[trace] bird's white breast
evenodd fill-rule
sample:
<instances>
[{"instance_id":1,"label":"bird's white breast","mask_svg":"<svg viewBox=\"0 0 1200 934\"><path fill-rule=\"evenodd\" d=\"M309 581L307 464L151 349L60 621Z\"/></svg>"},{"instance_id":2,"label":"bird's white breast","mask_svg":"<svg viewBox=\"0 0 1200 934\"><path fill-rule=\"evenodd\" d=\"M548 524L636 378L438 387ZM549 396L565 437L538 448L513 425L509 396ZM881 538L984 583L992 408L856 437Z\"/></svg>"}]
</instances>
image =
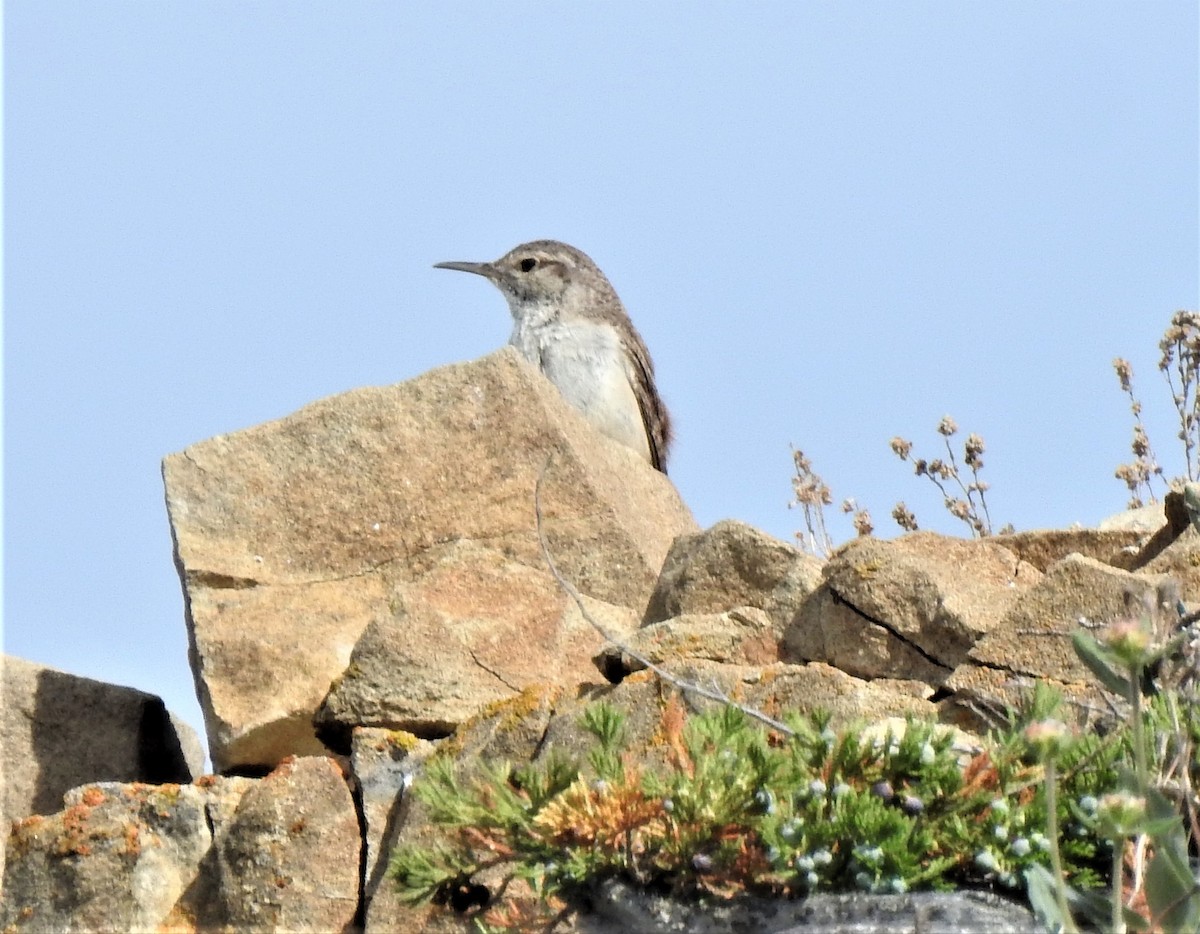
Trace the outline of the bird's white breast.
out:
<instances>
[{"instance_id":1,"label":"bird's white breast","mask_svg":"<svg viewBox=\"0 0 1200 934\"><path fill-rule=\"evenodd\" d=\"M578 410L602 433L632 448L649 461L650 452L640 407L630 382L628 363L616 329L609 323L576 318L569 320L538 320L536 314L516 321L510 342L556 386L567 401Z\"/></svg>"}]
</instances>

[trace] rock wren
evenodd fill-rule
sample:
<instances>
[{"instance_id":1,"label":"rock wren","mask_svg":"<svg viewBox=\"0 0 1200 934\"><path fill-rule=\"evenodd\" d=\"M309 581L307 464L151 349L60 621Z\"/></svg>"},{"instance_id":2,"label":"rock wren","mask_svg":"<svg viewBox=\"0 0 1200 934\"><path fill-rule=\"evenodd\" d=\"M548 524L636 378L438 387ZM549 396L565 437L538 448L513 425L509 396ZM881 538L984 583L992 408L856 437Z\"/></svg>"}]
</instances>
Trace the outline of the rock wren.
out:
<instances>
[{"instance_id":1,"label":"rock wren","mask_svg":"<svg viewBox=\"0 0 1200 934\"><path fill-rule=\"evenodd\" d=\"M653 364L644 343L607 278L585 253L564 243L543 239L518 246L494 262L441 262L435 267L475 273L488 279L505 295L514 323L509 343L558 387L564 398L604 434L628 446L665 474L672 422L655 386Z\"/></svg>"}]
</instances>

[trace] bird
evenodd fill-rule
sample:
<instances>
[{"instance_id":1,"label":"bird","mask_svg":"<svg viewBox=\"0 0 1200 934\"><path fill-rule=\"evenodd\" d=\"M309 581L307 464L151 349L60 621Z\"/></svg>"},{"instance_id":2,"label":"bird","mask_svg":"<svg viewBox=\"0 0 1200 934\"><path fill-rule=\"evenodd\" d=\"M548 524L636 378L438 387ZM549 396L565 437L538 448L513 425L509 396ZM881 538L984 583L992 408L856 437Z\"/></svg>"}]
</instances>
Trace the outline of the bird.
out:
<instances>
[{"instance_id":1,"label":"bird","mask_svg":"<svg viewBox=\"0 0 1200 934\"><path fill-rule=\"evenodd\" d=\"M672 437L672 420L656 387L654 366L648 350L611 283L587 253L556 240L536 240L519 245L493 262L448 261L434 264L435 268L463 271L482 276L499 289L507 301L514 324L509 343L556 386L564 398L603 434L633 449L654 468L665 474Z\"/></svg>"}]
</instances>

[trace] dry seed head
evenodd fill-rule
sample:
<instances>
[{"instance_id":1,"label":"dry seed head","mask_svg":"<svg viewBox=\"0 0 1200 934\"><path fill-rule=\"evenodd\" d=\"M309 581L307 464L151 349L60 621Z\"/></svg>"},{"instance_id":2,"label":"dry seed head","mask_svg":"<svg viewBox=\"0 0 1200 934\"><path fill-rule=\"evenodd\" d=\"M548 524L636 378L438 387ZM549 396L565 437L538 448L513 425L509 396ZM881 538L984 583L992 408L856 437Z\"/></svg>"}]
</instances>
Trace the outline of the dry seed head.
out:
<instances>
[{"instance_id":1,"label":"dry seed head","mask_svg":"<svg viewBox=\"0 0 1200 934\"><path fill-rule=\"evenodd\" d=\"M903 530L911 532L918 530L918 524L915 516L903 502L898 502L893 509L891 514L893 518Z\"/></svg>"},{"instance_id":2,"label":"dry seed head","mask_svg":"<svg viewBox=\"0 0 1200 934\"><path fill-rule=\"evenodd\" d=\"M976 471L982 469L983 465L982 455L985 449L984 440L977 434L970 434L967 439L964 448L966 464Z\"/></svg>"},{"instance_id":3,"label":"dry seed head","mask_svg":"<svg viewBox=\"0 0 1200 934\"><path fill-rule=\"evenodd\" d=\"M873 532L873 525L868 511L864 509L858 511L854 516L852 521L857 534L861 537L870 536Z\"/></svg>"},{"instance_id":4,"label":"dry seed head","mask_svg":"<svg viewBox=\"0 0 1200 934\"><path fill-rule=\"evenodd\" d=\"M1134 426L1133 439L1131 446L1133 453L1139 458L1144 458L1150 453L1150 447L1148 437L1142 425L1139 424Z\"/></svg>"},{"instance_id":5,"label":"dry seed head","mask_svg":"<svg viewBox=\"0 0 1200 934\"><path fill-rule=\"evenodd\" d=\"M1115 372L1118 377L1122 391L1129 393L1132 391L1132 382L1133 374L1132 367L1128 360L1118 357L1113 360L1112 364Z\"/></svg>"},{"instance_id":6,"label":"dry seed head","mask_svg":"<svg viewBox=\"0 0 1200 934\"><path fill-rule=\"evenodd\" d=\"M1200 357L1200 314L1181 310L1173 315L1169 326L1159 344L1162 355L1159 365L1160 370L1165 371L1169 368L1175 357L1175 352L1178 351L1181 363L1194 362Z\"/></svg>"},{"instance_id":7,"label":"dry seed head","mask_svg":"<svg viewBox=\"0 0 1200 934\"><path fill-rule=\"evenodd\" d=\"M948 438L957 432L957 425L951 416L947 415L942 418L937 427L937 432Z\"/></svg>"},{"instance_id":8,"label":"dry seed head","mask_svg":"<svg viewBox=\"0 0 1200 934\"><path fill-rule=\"evenodd\" d=\"M928 467L928 473L936 477L943 479L950 479L957 476L954 466L943 461L939 458L929 462Z\"/></svg>"},{"instance_id":9,"label":"dry seed head","mask_svg":"<svg viewBox=\"0 0 1200 934\"><path fill-rule=\"evenodd\" d=\"M912 447L912 443L898 436L891 439L890 446L894 453L902 460L907 460Z\"/></svg>"},{"instance_id":10,"label":"dry seed head","mask_svg":"<svg viewBox=\"0 0 1200 934\"><path fill-rule=\"evenodd\" d=\"M793 479L793 488L795 497L794 504L817 507L827 505L832 502L831 490L813 470L810 460L799 449L794 449L793 453L796 475Z\"/></svg>"}]
</instances>

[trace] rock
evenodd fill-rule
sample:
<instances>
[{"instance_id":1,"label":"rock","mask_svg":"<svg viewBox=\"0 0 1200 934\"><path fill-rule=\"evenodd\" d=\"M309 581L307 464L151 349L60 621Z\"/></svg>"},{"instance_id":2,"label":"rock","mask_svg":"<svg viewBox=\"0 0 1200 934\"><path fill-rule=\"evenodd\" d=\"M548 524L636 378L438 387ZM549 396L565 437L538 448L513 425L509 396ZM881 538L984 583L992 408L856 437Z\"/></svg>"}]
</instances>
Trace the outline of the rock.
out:
<instances>
[{"instance_id":1,"label":"rock","mask_svg":"<svg viewBox=\"0 0 1200 934\"><path fill-rule=\"evenodd\" d=\"M46 817L36 815L15 823L10 839L0 925L5 931L186 930L336 931L349 928L357 912L361 847L357 815L346 783L333 759L310 758L290 760L263 779L205 777L190 785L91 784L69 792L64 810Z\"/></svg>"},{"instance_id":2,"label":"rock","mask_svg":"<svg viewBox=\"0 0 1200 934\"><path fill-rule=\"evenodd\" d=\"M65 791L90 782L187 782L203 771L203 753L194 731L170 715L158 696L73 675L12 656L4 656L0 670L3 704L0 708L0 747L5 752L3 814L6 822L33 814L50 814L60 809Z\"/></svg>"},{"instance_id":3,"label":"rock","mask_svg":"<svg viewBox=\"0 0 1200 934\"><path fill-rule=\"evenodd\" d=\"M1145 532L1133 527L1116 527L1109 529L1042 529L991 536L988 541L1007 549L1043 573L1053 564L1070 554L1077 553L1114 566L1125 567L1150 536ZM1164 523L1160 508L1158 527Z\"/></svg>"},{"instance_id":4,"label":"rock","mask_svg":"<svg viewBox=\"0 0 1200 934\"><path fill-rule=\"evenodd\" d=\"M816 592L806 603L790 629L785 642L785 657L791 660L808 660L825 661L854 676L872 680L887 676L940 685L953 670L889 628L863 615L852 606L843 602L831 588L825 587Z\"/></svg>"},{"instance_id":5,"label":"rock","mask_svg":"<svg viewBox=\"0 0 1200 934\"><path fill-rule=\"evenodd\" d=\"M48 816L34 815L14 823L9 841L3 900L0 904L0 929L7 931L43 931L156 930L173 915L195 881L213 838L212 824L219 828L252 782L247 779L207 779L191 785L95 783L72 790L65 798L65 809Z\"/></svg>"},{"instance_id":6,"label":"rock","mask_svg":"<svg viewBox=\"0 0 1200 934\"><path fill-rule=\"evenodd\" d=\"M1090 678L1087 668L1077 658L1071 646L1070 636L1082 623L1098 629L1123 615L1126 592L1140 593L1157 588L1160 578L1118 570L1093 559L1072 554L1052 567L1036 586L1027 591L994 630L979 641L970 653L970 662L1029 675L1047 677L1063 682L1082 681Z\"/></svg>"},{"instance_id":7,"label":"rock","mask_svg":"<svg viewBox=\"0 0 1200 934\"><path fill-rule=\"evenodd\" d=\"M290 758L263 779L252 784L243 795L224 832L214 840L212 872L198 886L197 898L187 904L201 930L215 929L324 932L349 930L358 909L362 842L354 803L337 763L326 757Z\"/></svg>"},{"instance_id":8,"label":"rock","mask_svg":"<svg viewBox=\"0 0 1200 934\"><path fill-rule=\"evenodd\" d=\"M675 679L719 692L745 706L776 718L786 711L804 715L820 709L829 712L834 730L855 723L868 723L895 716L937 718L936 706L909 690L898 689L896 685L863 681L822 663L800 665L777 663L768 666L725 664L696 660L668 662L662 666ZM545 731L542 747L580 756L592 746L590 736L579 723L585 705L603 699L625 717L629 747L637 761L654 763L663 752L661 736L663 712L672 703L692 711L713 710L715 702L662 684L648 671L631 675L615 687L593 691L573 703L560 704Z\"/></svg>"},{"instance_id":9,"label":"rock","mask_svg":"<svg viewBox=\"0 0 1200 934\"><path fill-rule=\"evenodd\" d=\"M356 646L345 674L336 682L316 716L319 734L333 749L348 749L348 737L356 725L405 730L426 738L444 737L484 706L515 696L537 683L575 684L599 678L589 659L604 640L546 572L518 563L475 543L456 543L442 561L415 583L397 591L390 602L391 610L368 627ZM607 630L623 637L635 628L635 611L587 599L588 612Z\"/></svg>"},{"instance_id":10,"label":"rock","mask_svg":"<svg viewBox=\"0 0 1200 934\"><path fill-rule=\"evenodd\" d=\"M684 615L658 623L651 624L631 633L622 640L625 649L611 644L602 649L594 662L609 681L618 682L628 673L643 670L645 666L630 652L657 665L669 660L698 659L725 663L769 665L779 660L780 650L777 631L766 612L755 607L741 607L722 613Z\"/></svg>"},{"instance_id":11,"label":"rock","mask_svg":"<svg viewBox=\"0 0 1200 934\"><path fill-rule=\"evenodd\" d=\"M509 762L518 766L532 761L546 747L548 724L559 715L560 705L578 713L578 705L566 700L566 689L536 686L518 696L498 702L463 724L453 737L433 744L421 744L404 753L410 742L393 743L393 748L367 751L363 748L384 741L380 731L369 729L354 731L355 761L365 761L379 781L378 798L384 807L389 787L401 792L388 809L387 826L378 848L389 855L402 845L435 843L443 839L444 829L431 824L427 807L417 796L408 794L407 771L421 782L421 767L431 754L454 758L459 781L467 788L486 763ZM402 899L398 885L378 862L367 877L365 928L366 934L392 932L465 932L477 930L471 920L429 904L411 904ZM374 836L368 809L368 847ZM486 872L478 876L489 884L494 881ZM560 753L570 754L566 747L557 747Z\"/></svg>"},{"instance_id":12,"label":"rock","mask_svg":"<svg viewBox=\"0 0 1200 934\"><path fill-rule=\"evenodd\" d=\"M646 609L644 623L658 623L677 616L721 613L743 605L757 607L767 612L781 634L804 599L820 584L821 561L742 522L725 519L703 532L680 535L672 545Z\"/></svg>"},{"instance_id":13,"label":"rock","mask_svg":"<svg viewBox=\"0 0 1200 934\"><path fill-rule=\"evenodd\" d=\"M364 896L368 904L381 884L387 884L386 873L390 854L407 806L406 793L421 765L436 750L434 744L402 731L392 731L375 728L356 728L352 740L351 767L359 792L362 812L365 850L364 857Z\"/></svg>"},{"instance_id":14,"label":"rock","mask_svg":"<svg viewBox=\"0 0 1200 934\"><path fill-rule=\"evenodd\" d=\"M1184 602L1194 609L1200 602L1200 536L1195 529L1188 528L1141 569L1145 574L1167 575L1178 581Z\"/></svg>"},{"instance_id":15,"label":"rock","mask_svg":"<svg viewBox=\"0 0 1200 934\"><path fill-rule=\"evenodd\" d=\"M1162 578L1151 575L1124 571L1074 553L1056 564L1013 605L1003 620L971 649L969 657L947 681L945 687L956 694L947 701L948 705L1001 707L1015 703L1036 680L1052 681L1068 695L1085 706L1103 707L1097 682L1072 649L1071 634L1083 625L1097 629L1124 615L1126 593L1153 592Z\"/></svg>"},{"instance_id":16,"label":"rock","mask_svg":"<svg viewBox=\"0 0 1200 934\"><path fill-rule=\"evenodd\" d=\"M824 661L852 675L865 678L890 677L940 684L964 660L973 643L999 623L1015 600L1041 577L1039 572L1006 549L987 541L969 541L919 531L891 541L860 537L846 545L824 565L824 584L806 601L784 637L787 659Z\"/></svg>"},{"instance_id":17,"label":"rock","mask_svg":"<svg viewBox=\"0 0 1200 934\"><path fill-rule=\"evenodd\" d=\"M883 719L909 716L936 720L937 708L921 695L923 686L911 681L904 685L900 679L861 680L831 666L817 662L802 665L781 663L762 669L751 669L742 674L742 684L737 691L751 707L777 715L785 710L806 714L822 708L832 715L831 724L836 730L856 723L871 723Z\"/></svg>"},{"instance_id":18,"label":"rock","mask_svg":"<svg viewBox=\"0 0 1200 934\"><path fill-rule=\"evenodd\" d=\"M521 568L513 586L524 587L530 570L549 579L534 531L534 484L548 461L542 498L545 537L561 572L585 594L606 603L642 611L672 539L696 526L671 483L623 446L597 433L536 370L508 348L475 362L445 367L398 386L357 390L309 405L284 419L200 443L163 461L168 507L186 602L194 669L216 768L271 766L286 754L321 750L309 722L368 624L388 618L391 600L411 608L424 602L411 594L451 585L446 568L469 578L489 575L500 562ZM454 619L504 617L493 587L489 605L465 603L452 612ZM473 555L481 562L474 572L461 562Z\"/></svg>"},{"instance_id":19,"label":"rock","mask_svg":"<svg viewBox=\"0 0 1200 934\"><path fill-rule=\"evenodd\" d=\"M598 887L591 899L591 912L575 915L573 929L581 934L621 934L628 931L650 934L687 931L691 934L723 934L730 931L749 931L778 934L826 931L842 934L918 934L932 931L941 934L1026 934L1039 928L1029 909L990 893L966 891L947 893L922 892L899 895L819 894L797 901L746 896L725 902L700 905L649 893L621 881L610 881Z\"/></svg>"},{"instance_id":20,"label":"rock","mask_svg":"<svg viewBox=\"0 0 1200 934\"><path fill-rule=\"evenodd\" d=\"M1109 562L1126 570L1142 570L1192 528L1185 495L1173 489L1166 494L1162 503L1154 503L1102 522L1100 527L1135 528L1147 533L1140 546L1121 555L1119 559Z\"/></svg>"},{"instance_id":21,"label":"rock","mask_svg":"<svg viewBox=\"0 0 1200 934\"><path fill-rule=\"evenodd\" d=\"M1148 534L1158 531L1167 521L1164 515L1164 505L1159 502L1152 502L1140 507L1131 508L1108 517L1101 521L1097 527L1100 531L1129 530Z\"/></svg>"}]
</instances>

